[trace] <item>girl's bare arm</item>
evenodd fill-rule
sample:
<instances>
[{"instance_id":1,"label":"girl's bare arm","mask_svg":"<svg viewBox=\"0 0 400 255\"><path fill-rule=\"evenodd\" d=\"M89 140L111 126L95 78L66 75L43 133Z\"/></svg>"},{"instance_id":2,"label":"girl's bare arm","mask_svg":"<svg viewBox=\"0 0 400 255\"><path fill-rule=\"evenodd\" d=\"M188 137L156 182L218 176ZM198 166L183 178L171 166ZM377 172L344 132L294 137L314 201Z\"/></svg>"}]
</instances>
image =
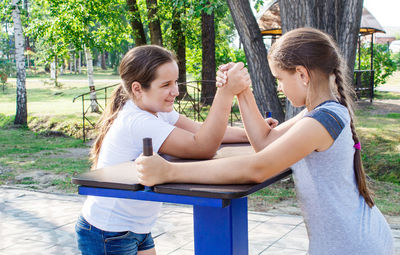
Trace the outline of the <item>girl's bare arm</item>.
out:
<instances>
[{"instance_id":1,"label":"girl's bare arm","mask_svg":"<svg viewBox=\"0 0 400 255\"><path fill-rule=\"evenodd\" d=\"M333 139L322 125L317 121L311 118L303 118L295 124L288 131L262 150L255 154L248 156L234 157L207 161L184 163L171 163L166 161L157 155L150 157L141 156L136 161L139 178L142 184L151 186L159 183L176 182L184 182L214 184L232 184L262 182L289 167L315 150L322 150L327 148L333 143Z\"/></svg>"},{"instance_id":2,"label":"girl's bare arm","mask_svg":"<svg viewBox=\"0 0 400 255\"><path fill-rule=\"evenodd\" d=\"M228 121L232 101L234 96L250 84L250 78L247 72L243 71L243 63L237 63L230 71L235 80L230 87L224 87L218 89L212 105L205 121L198 129L193 125L184 120L177 124L177 128L174 129L161 146L159 152L183 158L212 158L223 140ZM195 134L189 131L178 127L185 126L189 129L195 130Z\"/></svg>"},{"instance_id":3,"label":"girl's bare arm","mask_svg":"<svg viewBox=\"0 0 400 255\"><path fill-rule=\"evenodd\" d=\"M225 133L222 140L222 143L233 143L248 142L248 139L245 131L243 128L233 127L228 126L226 129ZM176 127L186 130L194 134L198 132L200 129L202 125L202 123L196 122L186 117L187 116L180 115L180 116L176 124L175 123Z\"/></svg>"},{"instance_id":4,"label":"girl's bare arm","mask_svg":"<svg viewBox=\"0 0 400 255\"><path fill-rule=\"evenodd\" d=\"M294 117L272 129L271 126L266 123L259 111L253 94L250 88L248 88L238 95L239 105L242 118L248 137L255 151L259 151L267 146L284 134L298 121L304 116L305 110L304 110Z\"/></svg>"}]
</instances>

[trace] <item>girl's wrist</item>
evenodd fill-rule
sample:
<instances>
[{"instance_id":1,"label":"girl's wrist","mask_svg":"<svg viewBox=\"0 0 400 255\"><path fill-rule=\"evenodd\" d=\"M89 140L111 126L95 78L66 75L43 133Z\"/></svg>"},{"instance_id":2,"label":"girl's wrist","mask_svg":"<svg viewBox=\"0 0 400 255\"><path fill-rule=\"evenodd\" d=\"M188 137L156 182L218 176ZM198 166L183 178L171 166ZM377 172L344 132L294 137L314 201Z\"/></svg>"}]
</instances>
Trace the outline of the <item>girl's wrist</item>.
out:
<instances>
[{"instance_id":1,"label":"girl's wrist","mask_svg":"<svg viewBox=\"0 0 400 255\"><path fill-rule=\"evenodd\" d=\"M237 95L238 99L245 97L247 95L253 94L252 93L252 91L250 87L248 87L245 89Z\"/></svg>"},{"instance_id":2,"label":"girl's wrist","mask_svg":"<svg viewBox=\"0 0 400 255\"><path fill-rule=\"evenodd\" d=\"M221 96L227 97L227 98L232 100L235 95L225 84L223 87L219 87L217 90L216 94L221 94Z\"/></svg>"},{"instance_id":3,"label":"girl's wrist","mask_svg":"<svg viewBox=\"0 0 400 255\"><path fill-rule=\"evenodd\" d=\"M165 176L166 180L162 183L167 183L176 182L176 178L177 176L174 171L176 167L173 165L175 164L167 161L166 163Z\"/></svg>"}]
</instances>

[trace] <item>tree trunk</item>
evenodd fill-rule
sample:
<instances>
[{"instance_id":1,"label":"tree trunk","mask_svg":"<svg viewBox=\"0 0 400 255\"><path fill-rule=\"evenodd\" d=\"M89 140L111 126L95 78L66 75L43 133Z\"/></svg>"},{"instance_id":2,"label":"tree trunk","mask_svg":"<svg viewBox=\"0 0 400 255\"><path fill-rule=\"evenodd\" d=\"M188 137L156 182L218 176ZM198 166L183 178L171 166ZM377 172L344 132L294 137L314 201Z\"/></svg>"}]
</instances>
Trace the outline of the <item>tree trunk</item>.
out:
<instances>
[{"instance_id":1,"label":"tree trunk","mask_svg":"<svg viewBox=\"0 0 400 255\"><path fill-rule=\"evenodd\" d=\"M363 0L338 0L334 1L316 0L280 0L279 3L282 26L282 32L284 33L293 29L306 26L319 29L331 35L337 42L347 63L349 70L349 75L352 75L354 68L355 57L362 12ZM299 112L302 108L296 109L287 101L286 111L286 118L292 117Z\"/></svg>"},{"instance_id":2,"label":"tree trunk","mask_svg":"<svg viewBox=\"0 0 400 255\"><path fill-rule=\"evenodd\" d=\"M174 9L173 14L172 32L174 33L172 41L172 46L177 56L178 61L179 73L178 83L186 83L186 47L184 31L183 31L180 17L185 14L184 9L180 10L181 9ZM182 84L184 85L179 85L179 94L178 99L181 99L187 95L187 89L186 84Z\"/></svg>"},{"instance_id":3,"label":"tree trunk","mask_svg":"<svg viewBox=\"0 0 400 255\"><path fill-rule=\"evenodd\" d=\"M290 1L280 0L279 5L281 17L281 21L282 31L283 34L293 29L306 26L307 22L306 19L310 20L312 17L306 17L307 11L306 2L301 0L297 1L289 0ZM285 115L286 120L291 118L298 114L305 107L294 107L287 98L286 100Z\"/></svg>"},{"instance_id":4,"label":"tree trunk","mask_svg":"<svg viewBox=\"0 0 400 255\"><path fill-rule=\"evenodd\" d=\"M14 25L15 45L15 54L17 74L16 81L17 85L16 94L16 114L14 124L19 125L27 125L27 99L25 81L26 83L25 57L24 59L24 38L21 19L20 12L18 4L19 0L12 0L13 11L12 12L12 17Z\"/></svg>"},{"instance_id":5,"label":"tree trunk","mask_svg":"<svg viewBox=\"0 0 400 255\"><path fill-rule=\"evenodd\" d=\"M61 61L60 70L60 75L63 75L64 73L64 66L65 62L63 58Z\"/></svg>"},{"instance_id":6,"label":"tree trunk","mask_svg":"<svg viewBox=\"0 0 400 255\"><path fill-rule=\"evenodd\" d=\"M106 70L107 69L106 62L106 56L105 52L102 52L101 57L101 68L102 70Z\"/></svg>"},{"instance_id":7,"label":"tree trunk","mask_svg":"<svg viewBox=\"0 0 400 255\"><path fill-rule=\"evenodd\" d=\"M146 39L144 31L143 24L141 20L140 13L137 4L136 0L126 0L127 5L129 10L131 13L131 25L133 32L133 37L135 41L135 45L137 46L146 44Z\"/></svg>"},{"instance_id":8,"label":"tree trunk","mask_svg":"<svg viewBox=\"0 0 400 255\"><path fill-rule=\"evenodd\" d=\"M203 10L201 16L202 20L202 80L214 81L216 78L216 71L215 48L215 38L214 15L214 11L210 16ZM207 105L211 105L216 92L216 86L215 82L202 82L201 97L201 102Z\"/></svg>"},{"instance_id":9,"label":"tree trunk","mask_svg":"<svg viewBox=\"0 0 400 255\"><path fill-rule=\"evenodd\" d=\"M255 97L259 110L263 113L267 111L272 112L274 118L278 119L281 123L284 119L284 114L280 102L278 98L274 79L269 68L267 57L267 51L263 42L260 30L251 9L249 1L245 0L238 1L236 0L227 0L228 5L237 30L240 36L240 39L243 44L246 56L249 71L251 78Z\"/></svg>"},{"instance_id":10,"label":"tree trunk","mask_svg":"<svg viewBox=\"0 0 400 255\"><path fill-rule=\"evenodd\" d=\"M91 102L90 104L91 108L91 112L99 112L99 106L98 106L96 94L95 89L93 75L93 63L92 54L89 48L85 46L85 52L87 67L87 72L89 87L91 93L90 94L90 98Z\"/></svg>"},{"instance_id":11,"label":"tree trunk","mask_svg":"<svg viewBox=\"0 0 400 255\"><path fill-rule=\"evenodd\" d=\"M53 61L52 62L50 66L51 75L51 79L54 80L54 86L57 87L58 85L57 81L58 75L57 70L58 60L57 56L55 56Z\"/></svg>"},{"instance_id":12,"label":"tree trunk","mask_svg":"<svg viewBox=\"0 0 400 255\"><path fill-rule=\"evenodd\" d=\"M68 69L71 75L73 72L73 61L74 59L73 54L71 54L69 55L68 64Z\"/></svg>"},{"instance_id":13,"label":"tree trunk","mask_svg":"<svg viewBox=\"0 0 400 255\"><path fill-rule=\"evenodd\" d=\"M74 51L73 58L73 69L75 75L77 72L77 60L75 52Z\"/></svg>"},{"instance_id":14,"label":"tree trunk","mask_svg":"<svg viewBox=\"0 0 400 255\"><path fill-rule=\"evenodd\" d=\"M55 59L51 62L50 67L50 78L54 80L56 79L56 59Z\"/></svg>"},{"instance_id":15,"label":"tree trunk","mask_svg":"<svg viewBox=\"0 0 400 255\"><path fill-rule=\"evenodd\" d=\"M146 1L148 12L149 25L151 44L155 44L160 46L164 45L162 43L162 34L161 30L160 23L157 13L157 0L146 0Z\"/></svg>"},{"instance_id":16,"label":"tree trunk","mask_svg":"<svg viewBox=\"0 0 400 255\"><path fill-rule=\"evenodd\" d=\"M97 61L95 58L95 63L97 66L98 67L102 68L101 67L101 53L98 53L97 57Z\"/></svg>"},{"instance_id":17,"label":"tree trunk","mask_svg":"<svg viewBox=\"0 0 400 255\"><path fill-rule=\"evenodd\" d=\"M82 72L82 53L83 52L79 51L78 64L78 73L81 74Z\"/></svg>"}]
</instances>

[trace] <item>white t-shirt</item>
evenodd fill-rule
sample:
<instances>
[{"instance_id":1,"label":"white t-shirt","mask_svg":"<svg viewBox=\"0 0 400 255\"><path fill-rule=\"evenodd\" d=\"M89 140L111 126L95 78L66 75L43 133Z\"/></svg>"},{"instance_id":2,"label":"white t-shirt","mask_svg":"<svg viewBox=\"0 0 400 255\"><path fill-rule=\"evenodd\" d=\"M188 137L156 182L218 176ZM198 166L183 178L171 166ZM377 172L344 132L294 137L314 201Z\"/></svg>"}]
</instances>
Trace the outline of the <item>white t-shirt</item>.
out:
<instances>
[{"instance_id":1,"label":"white t-shirt","mask_svg":"<svg viewBox=\"0 0 400 255\"><path fill-rule=\"evenodd\" d=\"M103 141L101 148L97 165L98 168L114 165L124 162L135 160L142 152L142 139L146 137L152 137L153 149L156 153L174 128L179 116L176 111L157 113L158 117L146 111L142 110L134 104L132 100L128 100L112 124ZM95 196L88 196L84 204L82 211L83 216L89 223L102 230L115 232L130 231L137 233L149 233L157 218L162 203L128 199L111 198Z\"/></svg>"}]
</instances>

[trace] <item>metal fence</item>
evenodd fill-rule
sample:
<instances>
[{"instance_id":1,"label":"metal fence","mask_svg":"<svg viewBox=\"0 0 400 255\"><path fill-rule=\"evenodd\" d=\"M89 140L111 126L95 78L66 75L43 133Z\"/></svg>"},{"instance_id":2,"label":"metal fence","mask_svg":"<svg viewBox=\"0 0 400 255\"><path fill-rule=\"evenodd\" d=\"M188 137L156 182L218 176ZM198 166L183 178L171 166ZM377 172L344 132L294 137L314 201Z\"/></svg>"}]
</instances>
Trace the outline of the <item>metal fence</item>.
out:
<instances>
[{"instance_id":1,"label":"metal fence","mask_svg":"<svg viewBox=\"0 0 400 255\"><path fill-rule=\"evenodd\" d=\"M371 103L374 97L374 70L354 70L353 84L356 93L357 99L365 98L369 98L369 99Z\"/></svg>"},{"instance_id":2,"label":"metal fence","mask_svg":"<svg viewBox=\"0 0 400 255\"><path fill-rule=\"evenodd\" d=\"M201 97L201 88L204 83L214 83L217 81L191 81L184 83L180 83L179 86L185 85L187 91L176 100L174 106L175 110L180 113L196 121L204 121L207 116L210 106L205 103L207 100ZM93 102L93 93L97 94L96 95L95 103L98 105L100 112L103 112L107 105L107 101L109 98L109 91L120 83L101 88L85 93L78 95L73 98L73 102L81 98L82 106L82 130L83 140L86 141L88 129L94 129L96 124L97 118L92 116L91 111L91 105ZM230 121L231 125L240 120L240 116L238 104L235 100L231 106Z\"/></svg>"},{"instance_id":3,"label":"metal fence","mask_svg":"<svg viewBox=\"0 0 400 255\"><path fill-rule=\"evenodd\" d=\"M82 124L83 140L86 141L86 137L88 129L88 125L89 126L94 129L96 123L94 118L89 118L89 115L91 111L91 103L94 101L97 105L98 106L100 111L104 111L107 105L108 94L110 89L118 85L120 83L111 85L98 89L78 95L73 98L73 102L80 98L82 103ZM90 98L94 96L94 92L96 96L96 99ZM85 101L89 101L91 102L85 105Z\"/></svg>"},{"instance_id":4,"label":"metal fence","mask_svg":"<svg viewBox=\"0 0 400 255\"><path fill-rule=\"evenodd\" d=\"M210 104L206 104L207 100L212 102L213 98L209 100L206 98L202 98L201 93L201 89L203 84L215 83L215 81L200 80L198 81L191 81L184 83L180 83L179 86L186 86L186 92L178 98L176 100L174 106L175 110L180 113L196 121L204 121L206 118L210 108ZM88 92L74 97L73 102L80 98L82 103L82 124L83 140L86 140L88 128L94 129L97 118L94 117L90 118L91 108L91 104L85 104L85 101L92 101L91 97L95 91L96 95L96 102L101 112L105 110L109 96L109 91L119 84L118 83ZM353 84L357 95L357 99L368 97L372 103L374 95L374 70L355 70L354 73ZM234 101L231 106L230 123L232 125L236 122L242 121L241 120L238 103ZM281 100L284 107L285 96L283 96L280 98Z\"/></svg>"}]
</instances>

